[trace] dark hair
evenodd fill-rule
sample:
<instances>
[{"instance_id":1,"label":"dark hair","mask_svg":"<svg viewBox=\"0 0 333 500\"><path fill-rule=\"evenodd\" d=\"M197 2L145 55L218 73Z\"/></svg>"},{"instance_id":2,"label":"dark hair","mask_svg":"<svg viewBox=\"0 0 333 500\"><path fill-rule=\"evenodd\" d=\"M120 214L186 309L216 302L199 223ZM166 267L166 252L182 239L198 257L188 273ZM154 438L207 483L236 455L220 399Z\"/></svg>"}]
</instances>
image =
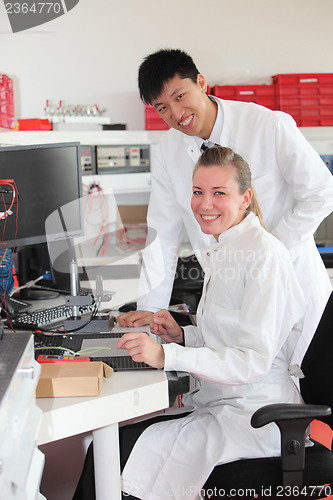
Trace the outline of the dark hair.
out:
<instances>
[{"instance_id":1,"label":"dark hair","mask_svg":"<svg viewBox=\"0 0 333 500\"><path fill-rule=\"evenodd\" d=\"M151 101L158 98L161 94L166 83L176 75L182 78L190 78L195 84L197 81L197 76L199 72L191 57L183 51L178 49L163 49L147 56L139 67L138 78L138 83L141 100L151 105Z\"/></svg>"},{"instance_id":2,"label":"dark hair","mask_svg":"<svg viewBox=\"0 0 333 500\"><path fill-rule=\"evenodd\" d=\"M239 190L240 194L244 194L247 189L251 189L252 193L251 201L246 211L248 212L252 211L256 215L257 215L262 226L265 227L263 223L261 209L254 189L252 186L252 178L250 168L247 162L238 154L231 149L226 147L217 146L206 149L202 155L200 156L195 168L194 173L198 167L206 166L204 167L219 166L224 167L230 165L234 166L236 173L236 180L239 186Z\"/></svg>"}]
</instances>

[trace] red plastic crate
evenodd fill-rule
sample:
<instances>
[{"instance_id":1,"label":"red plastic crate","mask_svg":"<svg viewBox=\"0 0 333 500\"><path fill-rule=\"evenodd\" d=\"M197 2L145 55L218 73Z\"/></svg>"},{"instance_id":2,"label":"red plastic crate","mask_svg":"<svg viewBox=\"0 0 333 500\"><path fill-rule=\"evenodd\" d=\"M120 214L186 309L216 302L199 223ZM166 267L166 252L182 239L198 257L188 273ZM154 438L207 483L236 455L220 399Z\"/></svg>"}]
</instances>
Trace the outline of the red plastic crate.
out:
<instances>
[{"instance_id":1,"label":"red plastic crate","mask_svg":"<svg viewBox=\"0 0 333 500\"><path fill-rule=\"evenodd\" d=\"M12 104L13 106L14 102L14 96L13 91L7 91L6 94L6 100L7 104Z\"/></svg>"},{"instance_id":2,"label":"red plastic crate","mask_svg":"<svg viewBox=\"0 0 333 500\"><path fill-rule=\"evenodd\" d=\"M14 108L13 104L9 104L5 102L0 103L0 112L8 116L6 117L13 117L14 115Z\"/></svg>"},{"instance_id":3,"label":"red plastic crate","mask_svg":"<svg viewBox=\"0 0 333 500\"><path fill-rule=\"evenodd\" d=\"M223 99L247 102L252 102L266 107L273 110L277 109L276 96L276 89L275 85L241 85L231 86L216 86L212 87L212 95Z\"/></svg>"},{"instance_id":4,"label":"red plastic crate","mask_svg":"<svg viewBox=\"0 0 333 500\"><path fill-rule=\"evenodd\" d=\"M169 130L170 128L163 120L159 119L146 119L145 125L145 129L148 130Z\"/></svg>"},{"instance_id":5,"label":"red plastic crate","mask_svg":"<svg viewBox=\"0 0 333 500\"><path fill-rule=\"evenodd\" d=\"M12 129L16 128L15 127L15 118L13 117L7 116L7 128Z\"/></svg>"},{"instance_id":6,"label":"red plastic crate","mask_svg":"<svg viewBox=\"0 0 333 500\"><path fill-rule=\"evenodd\" d=\"M280 96L280 106L299 107L324 107L328 106L333 107L333 93L332 95L318 96L290 96L286 97Z\"/></svg>"},{"instance_id":7,"label":"red plastic crate","mask_svg":"<svg viewBox=\"0 0 333 500\"><path fill-rule=\"evenodd\" d=\"M14 129L15 127L15 121L14 117L10 117L3 113L0 113L0 127L3 128L7 128Z\"/></svg>"},{"instance_id":8,"label":"red plastic crate","mask_svg":"<svg viewBox=\"0 0 333 500\"><path fill-rule=\"evenodd\" d=\"M298 126L333 126L333 74L329 73L312 74L283 74L273 76L273 81L276 86L277 101L279 109L292 115Z\"/></svg>"},{"instance_id":9,"label":"red plastic crate","mask_svg":"<svg viewBox=\"0 0 333 500\"><path fill-rule=\"evenodd\" d=\"M7 98L7 92L5 88L6 87L0 86L0 103L5 102L6 102Z\"/></svg>"},{"instance_id":10,"label":"red plastic crate","mask_svg":"<svg viewBox=\"0 0 333 500\"><path fill-rule=\"evenodd\" d=\"M14 109L13 81L13 80L4 74L0 74L0 127L7 128L15 128Z\"/></svg>"},{"instance_id":11,"label":"red plastic crate","mask_svg":"<svg viewBox=\"0 0 333 500\"><path fill-rule=\"evenodd\" d=\"M305 127L333 126L333 114L332 110L328 110L327 112L316 109L309 108L305 113L303 109L295 108L289 108L287 107L281 111L289 114L293 117L296 122L297 126L301 127Z\"/></svg>"},{"instance_id":12,"label":"red plastic crate","mask_svg":"<svg viewBox=\"0 0 333 500\"><path fill-rule=\"evenodd\" d=\"M165 122L159 115L154 107L150 105L145 105L145 129L148 130L167 130L170 128Z\"/></svg>"},{"instance_id":13,"label":"red plastic crate","mask_svg":"<svg viewBox=\"0 0 333 500\"><path fill-rule=\"evenodd\" d=\"M14 117L14 105L12 104L7 103L7 116L10 118Z\"/></svg>"},{"instance_id":14,"label":"red plastic crate","mask_svg":"<svg viewBox=\"0 0 333 500\"><path fill-rule=\"evenodd\" d=\"M13 81L11 78L4 74L0 74L0 86L2 86L6 88L7 90L12 91L13 91Z\"/></svg>"},{"instance_id":15,"label":"red plastic crate","mask_svg":"<svg viewBox=\"0 0 333 500\"><path fill-rule=\"evenodd\" d=\"M333 108L332 106L330 107L321 107L323 108L317 107L285 107L284 110L289 113L293 116L299 118L318 117L322 117L333 116Z\"/></svg>"},{"instance_id":16,"label":"red plastic crate","mask_svg":"<svg viewBox=\"0 0 333 500\"><path fill-rule=\"evenodd\" d=\"M333 74L329 73L324 74L286 74L273 76L273 81L276 87L279 104L283 104L285 99L298 98L304 98L308 100L315 99L320 100L333 97Z\"/></svg>"},{"instance_id":17,"label":"red plastic crate","mask_svg":"<svg viewBox=\"0 0 333 500\"><path fill-rule=\"evenodd\" d=\"M322 86L333 86L333 73L309 73L307 74L280 74L272 76L274 85L298 87L306 88L311 91L311 88Z\"/></svg>"}]
</instances>

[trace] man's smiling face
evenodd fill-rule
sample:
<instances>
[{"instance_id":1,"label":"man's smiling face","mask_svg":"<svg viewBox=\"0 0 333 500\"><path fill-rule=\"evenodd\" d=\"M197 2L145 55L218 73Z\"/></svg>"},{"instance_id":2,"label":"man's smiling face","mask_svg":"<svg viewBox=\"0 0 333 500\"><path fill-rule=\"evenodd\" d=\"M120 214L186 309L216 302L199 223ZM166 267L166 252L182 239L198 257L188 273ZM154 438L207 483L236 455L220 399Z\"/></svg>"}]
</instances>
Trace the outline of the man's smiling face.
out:
<instances>
[{"instance_id":1,"label":"man's smiling face","mask_svg":"<svg viewBox=\"0 0 333 500\"><path fill-rule=\"evenodd\" d=\"M171 127L191 136L196 136L208 139L213 128L215 122L217 111L216 103L210 100L206 95L207 85L203 76L199 74L196 83L189 78L182 78L176 75L171 79L167 81L160 96L156 99L152 100L152 104L155 108L163 120Z\"/></svg>"}]
</instances>

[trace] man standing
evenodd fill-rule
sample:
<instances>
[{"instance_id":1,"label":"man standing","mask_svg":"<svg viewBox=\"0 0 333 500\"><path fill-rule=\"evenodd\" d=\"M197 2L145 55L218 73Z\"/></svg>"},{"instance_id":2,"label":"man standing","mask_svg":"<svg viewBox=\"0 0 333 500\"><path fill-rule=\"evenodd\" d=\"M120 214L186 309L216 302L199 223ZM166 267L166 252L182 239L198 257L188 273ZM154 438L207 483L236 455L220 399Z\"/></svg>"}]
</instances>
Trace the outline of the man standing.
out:
<instances>
[{"instance_id":1,"label":"man standing","mask_svg":"<svg viewBox=\"0 0 333 500\"><path fill-rule=\"evenodd\" d=\"M137 304L137 310L117 317L119 324L126 326L140 326L150 322L152 313L169 305L179 250L186 230L199 263L201 259L201 250L209 245L209 237L201 232L190 208L193 169L204 147L209 147L215 144L231 148L242 156L251 166L253 182L262 210L265 226L286 245L289 251L307 303L307 312L300 338L293 338L294 355L291 362L299 365L314 333L331 291L330 281L314 241L313 235L319 225L333 210L333 177L319 156L297 128L293 119L287 114L250 103L223 100L207 95L207 85L204 77L199 72L190 56L182 50L161 50L146 57L139 69L139 88L142 101L153 105L159 114L172 129L163 135L159 145L152 175L152 186L147 219L149 231L156 231L163 258L157 252L149 251L144 259L144 272L141 279L142 291ZM154 276L164 276L160 283L155 286ZM150 282L151 290L146 289Z\"/></svg>"}]
</instances>

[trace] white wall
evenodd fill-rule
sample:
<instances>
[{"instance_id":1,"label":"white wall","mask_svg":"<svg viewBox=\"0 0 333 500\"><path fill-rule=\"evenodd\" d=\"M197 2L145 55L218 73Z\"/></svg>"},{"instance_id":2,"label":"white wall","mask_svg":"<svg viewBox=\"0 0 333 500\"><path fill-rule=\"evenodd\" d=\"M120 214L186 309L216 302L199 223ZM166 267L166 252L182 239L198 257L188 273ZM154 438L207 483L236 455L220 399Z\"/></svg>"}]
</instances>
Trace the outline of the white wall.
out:
<instances>
[{"instance_id":1,"label":"white wall","mask_svg":"<svg viewBox=\"0 0 333 500\"><path fill-rule=\"evenodd\" d=\"M3 2L0 2L0 73L6 73L14 79L16 118L42 117L46 99L75 104L98 104L107 108L107 114L113 122L127 123L129 130L144 129L144 109L137 92L137 69L144 56L160 48L171 47L182 48L190 53L209 84L266 83L272 75L279 73L333 72L333 0L101 0L80 0L77 6L60 18L36 28L12 34Z\"/></svg>"}]
</instances>

